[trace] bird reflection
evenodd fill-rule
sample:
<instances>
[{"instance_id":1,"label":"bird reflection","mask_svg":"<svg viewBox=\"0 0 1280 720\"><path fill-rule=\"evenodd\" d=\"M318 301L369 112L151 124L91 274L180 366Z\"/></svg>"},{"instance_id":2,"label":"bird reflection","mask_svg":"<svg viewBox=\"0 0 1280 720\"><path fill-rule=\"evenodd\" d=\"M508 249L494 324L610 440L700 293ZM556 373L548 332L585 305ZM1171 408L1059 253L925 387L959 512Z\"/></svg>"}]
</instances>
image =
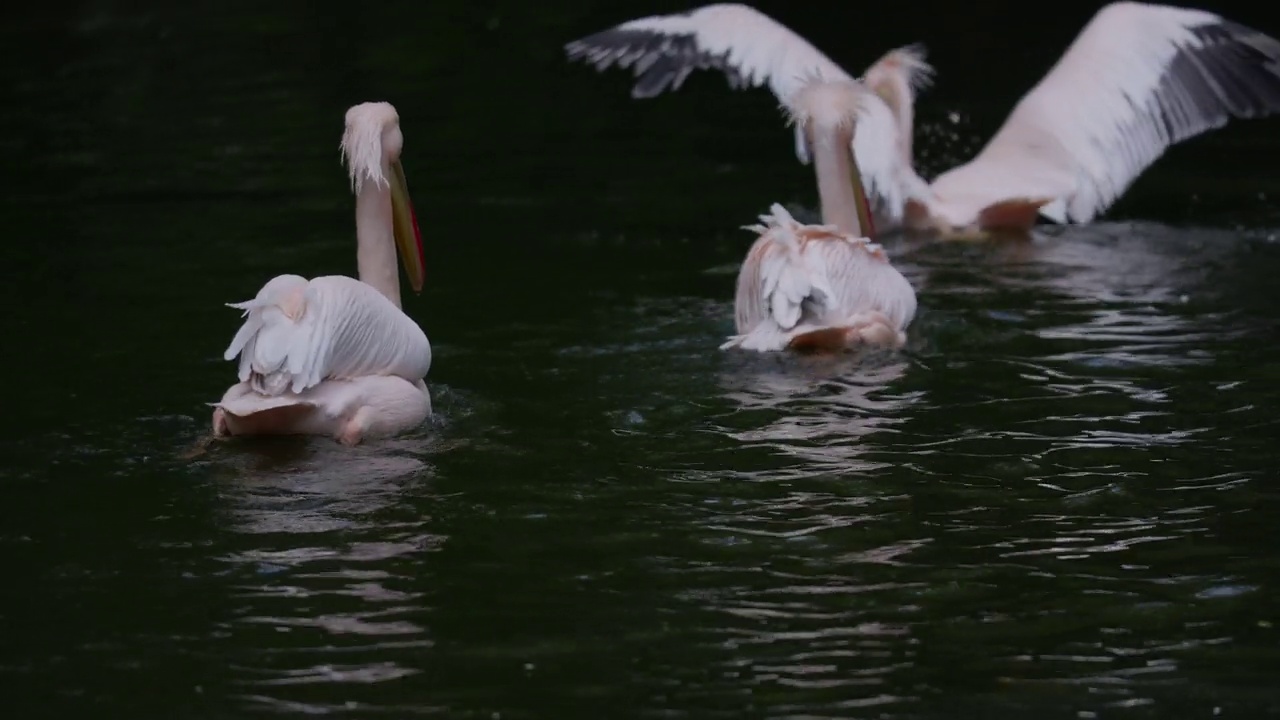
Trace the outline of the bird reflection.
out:
<instances>
[{"instance_id":1,"label":"bird reflection","mask_svg":"<svg viewBox=\"0 0 1280 720\"><path fill-rule=\"evenodd\" d=\"M749 446L762 446L810 464L809 470L825 469L848 470L867 469L881 466L858 458L866 451L865 437L892 426L916 398L914 394L896 394L888 387L905 375L909 362L898 353L885 352L834 356L783 356L779 358L751 358L719 376L724 395L738 408L733 427L720 428L728 436Z\"/></svg>"},{"instance_id":2,"label":"bird reflection","mask_svg":"<svg viewBox=\"0 0 1280 720\"><path fill-rule=\"evenodd\" d=\"M367 527L373 515L401 502L405 486L430 474L431 468L424 460L409 452L415 447L413 439L400 439L353 450L311 442L303 438L283 438L275 442L242 443L228 468L230 477L220 484L236 531L243 533L321 533Z\"/></svg>"},{"instance_id":3,"label":"bird reflection","mask_svg":"<svg viewBox=\"0 0 1280 720\"><path fill-rule=\"evenodd\" d=\"M929 302L950 312L965 308L1003 323L1018 326L1040 340L1049 341L1041 358L1091 366L1174 365L1208 362L1214 355L1214 344L1240 335L1232 325L1238 309L1220 300L1228 285L1219 276L1224 267L1241 262L1248 254L1237 234L1224 231L1176 229L1152 223L1105 223L1084 227L1054 228L1036 232L1029 240L942 244L903 240L898 252L923 266L920 274L930 279ZM1226 307L1216 313L1205 305Z\"/></svg>"},{"instance_id":4,"label":"bird reflection","mask_svg":"<svg viewBox=\"0 0 1280 720\"><path fill-rule=\"evenodd\" d=\"M228 476L218 484L231 531L254 538L249 544L225 557L226 562L256 580L244 589L271 595L279 593L281 575L307 579L326 578L317 588L288 587L290 595L331 594L379 602L400 600L402 594L379 585L377 581L392 577L383 564L440 547L444 538L425 531L430 519L408 502L411 490L431 474L431 467L413 452L422 452L409 437L356 448L347 448L300 438L247 441L227 466ZM321 617L316 621L323 626L342 627L346 619ZM333 588L332 579L349 581L342 589ZM350 626L363 625L358 618Z\"/></svg>"},{"instance_id":5,"label":"bird reflection","mask_svg":"<svg viewBox=\"0 0 1280 720\"><path fill-rule=\"evenodd\" d=\"M1090 303L1107 302L1169 302L1178 300L1182 291L1201 284L1216 262L1237 249L1224 232L1175 230L1152 224L1108 224L1062 230L1052 235L1038 235L1032 242L1008 243L990 257L992 266L1004 269L998 280L1007 287L1037 287L1077 301Z\"/></svg>"},{"instance_id":6,"label":"bird reflection","mask_svg":"<svg viewBox=\"0 0 1280 720\"><path fill-rule=\"evenodd\" d=\"M433 518L423 510L424 488L434 472L427 453L438 450L439 440L405 437L352 448L301 437L232 441L221 445L215 456L224 475L217 482L226 527L232 534L222 558L235 582L236 616L228 628L238 644L255 648L254 659L236 665L237 683L254 690L256 703L290 703L312 698L301 689L314 684L346 686L380 683L420 672L401 656L431 646L432 638L423 618L423 593L416 583L425 573L421 557L442 547L445 537L431 531Z\"/></svg>"}]
</instances>

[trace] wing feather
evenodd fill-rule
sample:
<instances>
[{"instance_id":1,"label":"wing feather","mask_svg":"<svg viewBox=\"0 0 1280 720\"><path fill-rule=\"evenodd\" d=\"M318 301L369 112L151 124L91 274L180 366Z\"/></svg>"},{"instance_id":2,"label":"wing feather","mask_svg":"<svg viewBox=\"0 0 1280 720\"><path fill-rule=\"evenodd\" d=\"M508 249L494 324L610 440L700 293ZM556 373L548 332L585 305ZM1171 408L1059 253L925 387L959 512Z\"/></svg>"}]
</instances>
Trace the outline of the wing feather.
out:
<instances>
[{"instance_id":1,"label":"wing feather","mask_svg":"<svg viewBox=\"0 0 1280 720\"><path fill-rule=\"evenodd\" d=\"M372 286L345 276L326 276L313 279L310 284L323 307L324 346L327 351L327 365L316 369L324 375L319 379L359 377L369 375L397 375L413 382L425 377L430 367L431 351L429 342L419 326Z\"/></svg>"},{"instance_id":2,"label":"wing feather","mask_svg":"<svg viewBox=\"0 0 1280 720\"><path fill-rule=\"evenodd\" d=\"M727 3L707 5L685 13L638 18L568 43L564 48L570 60L583 59L601 72L613 65L623 69L632 68L637 82L631 91L634 98L646 98L679 88L689 73L697 69L715 69L724 72L732 89L739 89L767 84L779 101L785 101L801 84L802 78L816 76L826 79L852 79L845 71L800 36L768 16L746 5Z\"/></svg>"},{"instance_id":3,"label":"wing feather","mask_svg":"<svg viewBox=\"0 0 1280 720\"><path fill-rule=\"evenodd\" d=\"M973 161L938 177L931 186L940 197L972 195L972 187L989 188L979 204L1021 197L1053 199L1043 213L1052 218L1085 223L1108 208L1169 146L1225 124L1232 118L1251 118L1280 112L1280 41L1206 11L1119 1L1102 8L1090 21L1047 75L1021 99L999 131Z\"/></svg>"},{"instance_id":4,"label":"wing feather","mask_svg":"<svg viewBox=\"0 0 1280 720\"><path fill-rule=\"evenodd\" d=\"M763 224L747 228L760 234L750 249L738 276L735 300L735 326L739 334L744 334L763 324L773 325L783 330L790 329L799 323L805 300L823 301L826 288L814 288L813 275L807 272L795 231L801 227L781 205L773 204L770 215L760 216Z\"/></svg>"},{"instance_id":5,"label":"wing feather","mask_svg":"<svg viewBox=\"0 0 1280 720\"><path fill-rule=\"evenodd\" d=\"M325 276L307 281L297 276L281 276L268 282L253 300L231 305L246 312L246 320L223 355L229 360L239 357L239 377L250 383L255 391L268 395L301 392L327 379L343 379L374 375L396 375L412 382L424 378L431 364L431 345L419 326L379 292L363 282L344 276Z\"/></svg>"},{"instance_id":6,"label":"wing feather","mask_svg":"<svg viewBox=\"0 0 1280 720\"><path fill-rule=\"evenodd\" d=\"M865 312L875 310L885 315L901 331L912 321L916 308L915 292L906 279L890 264L880 247L863 238L855 238L828 226L801 226L778 204L771 206L771 215L762 216L765 225L749 228L760 233L739 273L735 301L736 335L720 347L740 346L746 349L781 349L794 334L829 327L838 327Z\"/></svg>"},{"instance_id":7,"label":"wing feather","mask_svg":"<svg viewBox=\"0 0 1280 720\"><path fill-rule=\"evenodd\" d=\"M800 89L814 80L855 81L847 72L795 32L761 12L741 4L711 4L686 13L639 18L568 43L565 48L569 60L583 60L602 72L612 66L632 69L637 81L631 92L634 98L648 98L670 89L678 89L690 72L699 69L714 69L724 72L733 90L766 85L785 108ZM901 139L913 129L898 127L894 112L879 98L884 110L861 122L853 147L869 198L876 212L888 226L898 224L906 198L923 192L926 186L910 166L910 139ZM932 70L924 61L923 45L910 45L890 52L875 65L876 77L905 81L909 95L924 86ZM804 164L811 162L809 150L802 128L793 129L796 156ZM894 151L905 146L905 156ZM903 114L910 120L910 108Z\"/></svg>"},{"instance_id":8,"label":"wing feather","mask_svg":"<svg viewBox=\"0 0 1280 720\"><path fill-rule=\"evenodd\" d=\"M824 325L838 325L861 313L872 310L882 313L900 330L905 329L913 320L917 307L917 299L914 290L904 276L891 264L880 246L861 238L834 234L806 244L806 253L810 258L810 264L823 269L828 286L834 290L827 316L816 320Z\"/></svg>"}]
</instances>

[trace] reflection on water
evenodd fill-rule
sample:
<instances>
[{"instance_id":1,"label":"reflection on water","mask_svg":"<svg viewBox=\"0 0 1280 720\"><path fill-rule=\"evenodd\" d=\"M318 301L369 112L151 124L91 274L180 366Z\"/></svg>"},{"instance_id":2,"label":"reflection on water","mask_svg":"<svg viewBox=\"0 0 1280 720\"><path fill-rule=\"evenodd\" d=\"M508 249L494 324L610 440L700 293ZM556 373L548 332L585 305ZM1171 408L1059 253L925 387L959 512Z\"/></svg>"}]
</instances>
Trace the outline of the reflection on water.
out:
<instances>
[{"instance_id":1,"label":"reflection on water","mask_svg":"<svg viewBox=\"0 0 1280 720\"><path fill-rule=\"evenodd\" d=\"M273 694L271 687L329 685L343 686L382 683L422 672L411 665L387 659L387 652L430 648L434 643L419 619L424 593L414 589L414 568L422 556L439 550L447 538L432 531L432 517L413 503L414 496L428 493L433 471L423 452L432 441L411 436L349 450L332 442L291 438L227 442L216 450L218 501L228 531L248 537L231 542L232 550L220 557L232 579L228 597L242 609L224 628L231 637L259 647L259 654L235 664L236 681L245 702L281 710L303 710L310 707ZM282 640L263 643L274 635Z\"/></svg>"},{"instance_id":2,"label":"reflection on water","mask_svg":"<svg viewBox=\"0 0 1280 720\"><path fill-rule=\"evenodd\" d=\"M393 454L393 448L410 442L404 438L348 451L317 442L288 438L275 443L253 447L252 441L228 442L228 446L247 453L227 469L228 478L222 487L233 508L234 528L241 533L325 533L330 531L367 528L376 520L375 513L396 504L402 491L401 484L423 482L429 475L429 466L421 459L407 455Z\"/></svg>"},{"instance_id":3,"label":"reflection on water","mask_svg":"<svg viewBox=\"0 0 1280 720\"><path fill-rule=\"evenodd\" d=\"M904 375L908 367L906 360L860 355L850 357L746 358L746 364L770 366L763 370L739 368L721 375L725 396L737 406L732 422L736 429L726 428L722 431L742 448L762 448L797 459L794 472L806 476L821 470L849 473L876 468L877 464L858 459L869 443L868 434L896 425L916 395L896 396L887 386ZM743 480L758 477L758 473L743 473Z\"/></svg>"},{"instance_id":4,"label":"reflection on water","mask_svg":"<svg viewBox=\"0 0 1280 720\"><path fill-rule=\"evenodd\" d=\"M1106 225L1024 243L920 247L905 239L886 243L924 289L907 351L826 358L745 355L715 350L731 323L730 277L658 266L621 290L604 279L573 291L585 302L520 305L520 287L494 289L502 314L439 315L438 421L411 437L350 450L323 438L218 443L193 461L180 455L206 428L205 389L225 382L225 367L156 378L170 393L137 422L113 423L92 412L63 432L26 438L27 455L60 449L43 485L33 464L15 476L31 512L4 525L4 552L46 558L26 571L47 612L27 611L28 618L69 616L85 592L103 609L38 636L13 628L17 651L0 670L54 690L62 702L127 707L128 680L86 681L83 669L105 662L167 677L166 706L361 716L435 714L522 717L574 706L583 714L647 715L947 717L952 713L1110 713L1175 708L1247 714L1278 702L1265 670L1276 658L1271 597L1276 496L1271 490L1277 394L1268 275L1280 266L1275 249L1220 233ZM66 492L122 506L109 514L50 500ZM107 540L99 547L54 539L67 531ZM146 611L136 617L108 609L127 601Z\"/></svg>"}]
</instances>

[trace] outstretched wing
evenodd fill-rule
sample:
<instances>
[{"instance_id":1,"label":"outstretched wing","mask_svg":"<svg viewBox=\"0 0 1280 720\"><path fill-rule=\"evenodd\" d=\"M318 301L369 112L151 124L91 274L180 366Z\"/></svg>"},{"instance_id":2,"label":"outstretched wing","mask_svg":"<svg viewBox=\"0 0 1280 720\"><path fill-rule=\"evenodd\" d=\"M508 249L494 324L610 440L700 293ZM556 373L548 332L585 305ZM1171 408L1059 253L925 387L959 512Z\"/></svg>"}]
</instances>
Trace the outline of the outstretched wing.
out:
<instances>
[{"instance_id":1,"label":"outstretched wing","mask_svg":"<svg viewBox=\"0 0 1280 720\"><path fill-rule=\"evenodd\" d=\"M230 361L239 356L239 377L259 393L274 395L305 390L327 379L351 378L372 375L396 375L413 382L425 377L431 363L430 344L419 326L373 287L346 276L325 276L308 281L298 276L280 276L267 283L253 300L230 306L244 310L247 317L223 356Z\"/></svg>"},{"instance_id":2,"label":"outstretched wing","mask_svg":"<svg viewBox=\"0 0 1280 720\"><path fill-rule=\"evenodd\" d=\"M1119 1L1103 8L1092 18L1050 72L1018 103L1002 127L974 160L936 178L932 187L939 195L962 194L976 185L991 185L996 201L1018 196L1056 199L1042 212L1058 222L1086 222L1107 209L1169 146L1223 125L1233 118L1258 117L1280 112L1280 42L1260 32L1205 11Z\"/></svg>"},{"instance_id":3,"label":"outstretched wing","mask_svg":"<svg viewBox=\"0 0 1280 720\"><path fill-rule=\"evenodd\" d=\"M697 69L716 69L725 73L733 89L767 85L782 105L787 106L797 91L813 80L854 80L849 74L793 31L753 8L738 4L711 4L683 14L646 17L630 21L566 44L569 59L581 59L602 71L610 67L632 68L637 81L631 96L643 99L680 86L688 74ZM895 222L900 218L905 197L922 191L925 186L910 166L909 150L903 163L895 151L904 145L899 136L912 130L868 121L855 135L854 150L871 201L880 213ZM927 73L919 47L911 46L886 54L879 77L888 75L892 61L902 65L900 73L910 87L919 87ZM794 131L796 157L806 164L811 160L802 130L798 126ZM885 113L885 119L895 120L893 113Z\"/></svg>"},{"instance_id":4,"label":"outstretched wing","mask_svg":"<svg viewBox=\"0 0 1280 720\"><path fill-rule=\"evenodd\" d=\"M778 101L785 104L807 79L848 80L851 76L795 32L751 7L739 4L711 4L682 14L642 17L568 43L565 49L570 60L582 59L601 72L614 65L623 69L632 68L637 81L631 92L633 98L648 98L680 87L690 72L699 69L718 69L726 75L732 90L768 85ZM795 132L795 151L802 164L810 162L802 133Z\"/></svg>"},{"instance_id":5,"label":"outstretched wing","mask_svg":"<svg viewBox=\"0 0 1280 720\"><path fill-rule=\"evenodd\" d=\"M668 89L678 89L691 71L698 69L716 69L725 73L732 88L739 89L767 84L778 99L783 102L799 87L803 78L816 76L825 79L852 79L846 72L801 37L768 16L748 6L737 4L712 4L685 13L640 18L568 43L565 48L570 60L582 59L602 71L614 65L624 69L632 68L637 81L631 92L634 98L652 97Z\"/></svg>"}]
</instances>

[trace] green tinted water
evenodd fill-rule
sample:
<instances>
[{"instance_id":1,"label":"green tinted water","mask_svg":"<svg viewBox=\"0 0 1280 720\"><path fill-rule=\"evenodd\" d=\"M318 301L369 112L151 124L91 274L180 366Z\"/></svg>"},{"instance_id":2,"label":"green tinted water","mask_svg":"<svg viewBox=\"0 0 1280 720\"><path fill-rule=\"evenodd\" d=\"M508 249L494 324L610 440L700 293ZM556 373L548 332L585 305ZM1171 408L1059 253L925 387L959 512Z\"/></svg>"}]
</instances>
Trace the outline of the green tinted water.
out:
<instances>
[{"instance_id":1,"label":"green tinted water","mask_svg":"<svg viewBox=\"0 0 1280 720\"><path fill-rule=\"evenodd\" d=\"M626 101L625 81L556 65L555 43L581 29L572 14L493 13L406 8L401 29L379 43L377 22L298 9L127 12L89 5L5 35L26 49L25 64L5 71L18 101L2 111L11 163L7 293L8 431L0 441L1 683L14 716L241 717L264 711L367 717L1005 717L1244 716L1276 711L1276 437L1280 407L1274 280L1280 265L1269 202L1256 196L1270 125L1187 148L1122 206L1198 228L1120 221L1038 237L1034 243L936 246L889 237L885 245L917 288L921 305L906 352L836 360L741 356L715 350L731 326L732 268L752 238L738 229L774 201L814 205L808 171L795 164L769 98L727 94L716 82L651 104ZM352 206L337 148L346 105L388 98L403 116L406 167L428 246L428 290L405 305L433 339L436 419L413 436L350 451L324 439L221 443L197 458L184 457L208 430L208 406L234 378L221 353L239 318L221 303L246 299L272 274L353 272ZM487 36L500 56L471 69L457 55ZM1212 179L1189 168L1211 156L1238 163ZM922 155L949 153L948 129L923 142Z\"/></svg>"}]
</instances>

